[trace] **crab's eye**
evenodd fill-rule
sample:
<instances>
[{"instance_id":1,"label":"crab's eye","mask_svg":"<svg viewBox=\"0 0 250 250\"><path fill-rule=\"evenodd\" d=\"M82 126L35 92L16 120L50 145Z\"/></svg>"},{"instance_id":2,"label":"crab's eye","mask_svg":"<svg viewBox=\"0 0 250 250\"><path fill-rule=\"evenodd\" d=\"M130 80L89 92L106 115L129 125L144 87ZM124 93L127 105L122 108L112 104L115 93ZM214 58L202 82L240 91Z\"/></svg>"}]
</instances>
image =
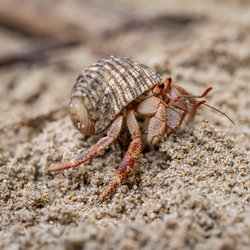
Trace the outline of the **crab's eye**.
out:
<instances>
[{"instance_id":1,"label":"crab's eye","mask_svg":"<svg viewBox=\"0 0 250 250\"><path fill-rule=\"evenodd\" d=\"M165 84L164 83L160 83L158 86L158 88L159 88L163 90L165 88Z\"/></svg>"}]
</instances>

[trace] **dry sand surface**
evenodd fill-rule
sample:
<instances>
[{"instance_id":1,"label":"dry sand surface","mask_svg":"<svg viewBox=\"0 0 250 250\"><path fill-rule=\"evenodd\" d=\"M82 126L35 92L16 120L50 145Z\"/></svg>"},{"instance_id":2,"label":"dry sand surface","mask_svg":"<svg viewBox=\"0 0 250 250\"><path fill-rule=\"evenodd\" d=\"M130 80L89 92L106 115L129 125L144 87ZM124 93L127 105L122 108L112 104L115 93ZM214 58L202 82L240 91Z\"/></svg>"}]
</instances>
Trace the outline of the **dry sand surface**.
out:
<instances>
[{"instance_id":1,"label":"dry sand surface","mask_svg":"<svg viewBox=\"0 0 250 250\"><path fill-rule=\"evenodd\" d=\"M232 125L225 117L206 107L201 107L193 125L184 125L176 133L162 139L161 143L156 147L145 146L142 156L137 160L135 170L126 183L119 187L111 199L101 204L96 203L97 197L111 178L125 151L129 138L126 133L107 150L92 160L75 169L55 174L48 173L48 167L71 159L92 145L106 133L94 136L85 136L76 131L71 123L66 109L72 86L78 73L97 58L92 49L85 45L50 52L48 63L28 64L22 63L0 68L0 206L0 249L63 249L67 250L86 249L216 249L221 250L250 249L250 168L249 164L250 116L250 6L248 1L207 1L207 6L198 1L172 1L166 6L166 1L160 1L154 5L149 1L145 1L145 9L161 13L186 13L198 19L179 32L179 27L167 28L162 25L152 36L143 33L142 48L138 44L140 40L136 35L136 30L128 31L123 38L131 48L126 55L126 46L122 47L119 55L131 56L151 66L161 74L169 75L195 95L201 93L211 85L215 90L206 98L208 103L220 109L232 118L237 126ZM16 49L25 43L25 38L4 29L0 31L2 38L0 51L4 52L3 46L7 44L7 50ZM119 1L128 8L141 10L141 2ZM118 37L113 44L122 40Z\"/></svg>"}]
</instances>

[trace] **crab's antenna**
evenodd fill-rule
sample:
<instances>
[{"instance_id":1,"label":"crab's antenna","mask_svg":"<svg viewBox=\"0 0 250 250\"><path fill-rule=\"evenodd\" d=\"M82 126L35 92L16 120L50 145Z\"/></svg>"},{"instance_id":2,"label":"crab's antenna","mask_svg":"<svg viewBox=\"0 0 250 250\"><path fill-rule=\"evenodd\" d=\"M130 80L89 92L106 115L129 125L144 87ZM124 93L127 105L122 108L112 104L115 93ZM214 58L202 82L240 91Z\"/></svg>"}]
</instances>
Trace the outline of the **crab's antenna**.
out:
<instances>
[{"instance_id":1,"label":"crab's antenna","mask_svg":"<svg viewBox=\"0 0 250 250\"><path fill-rule=\"evenodd\" d=\"M191 94L185 95L178 95L178 96L174 98L173 102L178 102L182 97L183 99L183 97L187 99L192 98L202 98L208 95L208 93L214 88L210 87L206 89L202 94L198 96L199 95L189 95ZM201 105L203 103L199 104ZM204 101L200 101L202 102Z\"/></svg>"},{"instance_id":2,"label":"crab's antenna","mask_svg":"<svg viewBox=\"0 0 250 250\"><path fill-rule=\"evenodd\" d=\"M205 100L203 100L194 104L189 104L193 106L198 106L196 107L203 105L204 105L218 112L223 115L232 123L236 126L235 122L225 113L218 109L208 104L207 104Z\"/></svg>"},{"instance_id":3,"label":"crab's antenna","mask_svg":"<svg viewBox=\"0 0 250 250\"><path fill-rule=\"evenodd\" d=\"M210 87L206 89L202 94L198 96L199 95L181 95L177 97L193 98L202 98L208 95L208 93L214 88Z\"/></svg>"},{"instance_id":4,"label":"crab's antenna","mask_svg":"<svg viewBox=\"0 0 250 250\"><path fill-rule=\"evenodd\" d=\"M196 98L201 98L207 96L207 94L214 88L210 87L206 89L203 93L203 94Z\"/></svg>"},{"instance_id":5,"label":"crab's antenna","mask_svg":"<svg viewBox=\"0 0 250 250\"><path fill-rule=\"evenodd\" d=\"M220 110L204 102L202 104L218 112L226 117L230 122L236 126L235 122L226 114Z\"/></svg>"},{"instance_id":6,"label":"crab's antenna","mask_svg":"<svg viewBox=\"0 0 250 250\"><path fill-rule=\"evenodd\" d=\"M187 102L186 104L190 106L194 106L198 107L202 105L204 105L212 109L225 116L230 122L236 126L235 122L226 114L220 110L208 104L207 104L205 100L201 100L201 101L194 103ZM187 98L202 98L208 95L208 93L214 88L210 87L206 89L202 94L198 96L194 95L178 95L178 96L174 98L173 102L178 102L182 97ZM172 97L170 96L169 96L170 98ZM170 108L169 105L168 108Z\"/></svg>"},{"instance_id":7,"label":"crab's antenna","mask_svg":"<svg viewBox=\"0 0 250 250\"><path fill-rule=\"evenodd\" d=\"M196 103L192 104L193 103L187 103L188 105L193 107L194 106L198 107L202 105L204 105L218 112L223 115L232 123L236 126L235 122L226 114L220 110L208 104L207 104L205 100L201 100L203 101L200 101ZM206 92L205 90L204 94Z\"/></svg>"}]
</instances>

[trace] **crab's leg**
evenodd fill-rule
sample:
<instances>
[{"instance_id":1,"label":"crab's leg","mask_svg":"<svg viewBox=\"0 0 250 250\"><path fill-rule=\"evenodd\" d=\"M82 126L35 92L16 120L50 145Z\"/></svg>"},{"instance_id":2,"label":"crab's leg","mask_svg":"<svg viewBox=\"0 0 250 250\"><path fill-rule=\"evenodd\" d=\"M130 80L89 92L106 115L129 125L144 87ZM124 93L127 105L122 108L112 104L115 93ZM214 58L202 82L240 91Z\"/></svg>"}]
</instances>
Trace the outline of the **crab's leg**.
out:
<instances>
[{"instance_id":1,"label":"crab's leg","mask_svg":"<svg viewBox=\"0 0 250 250\"><path fill-rule=\"evenodd\" d=\"M122 181L126 180L128 178L129 174L134 167L134 160L141 154L142 146L142 140L140 130L134 114L133 110L129 110L127 116L127 125L132 138L132 140L129 145L128 149L120 164L118 169L112 180L107 187L100 195L98 199L100 201L102 201L108 196L120 185Z\"/></svg>"},{"instance_id":2,"label":"crab's leg","mask_svg":"<svg viewBox=\"0 0 250 250\"><path fill-rule=\"evenodd\" d=\"M177 109L173 107L169 107L167 110L166 114L167 118L167 123L165 129L167 135L170 134L176 130L180 126L184 119L186 115L186 111L180 110L182 109Z\"/></svg>"},{"instance_id":3,"label":"crab's leg","mask_svg":"<svg viewBox=\"0 0 250 250\"><path fill-rule=\"evenodd\" d=\"M118 115L112 124L109 129L106 137L101 138L98 142L76 158L74 159L70 162L63 163L55 167L49 168L48 171L53 172L58 172L66 169L73 168L78 166L84 162L94 157L103 149L107 148L110 144L116 140L121 130L123 121L123 115Z\"/></svg>"},{"instance_id":4,"label":"crab's leg","mask_svg":"<svg viewBox=\"0 0 250 250\"><path fill-rule=\"evenodd\" d=\"M148 116L152 116L156 113L159 106L159 105L162 101L161 99L155 96L152 96L148 98L139 103L135 108L135 111L140 114L143 115Z\"/></svg>"},{"instance_id":5,"label":"crab's leg","mask_svg":"<svg viewBox=\"0 0 250 250\"><path fill-rule=\"evenodd\" d=\"M167 115L166 110L167 112L166 106L161 103L160 103L154 116L150 118L148 126L148 130L147 139L148 143L153 145L159 142L163 136L165 132L165 130L167 123Z\"/></svg>"},{"instance_id":6,"label":"crab's leg","mask_svg":"<svg viewBox=\"0 0 250 250\"><path fill-rule=\"evenodd\" d=\"M147 140L149 144L153 144L153 145L159 142L165 132L165 130L167 123L167 111L166 104L163 104L163 102L160 98L153 96L143 101L137 105L136 110L139 114L151 116L150 121L149 119L148 129Z\"/></svg>"}]
</instances>

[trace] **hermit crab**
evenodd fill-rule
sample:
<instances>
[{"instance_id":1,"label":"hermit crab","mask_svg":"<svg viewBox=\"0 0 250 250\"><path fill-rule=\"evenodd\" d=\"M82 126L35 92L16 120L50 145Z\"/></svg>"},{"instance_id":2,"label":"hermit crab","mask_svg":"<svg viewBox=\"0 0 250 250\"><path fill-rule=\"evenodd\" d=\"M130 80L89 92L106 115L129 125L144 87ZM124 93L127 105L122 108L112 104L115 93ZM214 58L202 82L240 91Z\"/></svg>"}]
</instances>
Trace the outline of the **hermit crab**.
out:
<instances>
[{"instance_id":1,"label":"hermit crab","mask_svg":"<svg viewBox=\"0 0 250 250\"><path fill-rule=\"evenodd\" d=\"M107 135L99 140L96 144L91 147L70 162L63 163L48 170L51 172L56 172L76 167L94 157L102 150L110 146L118 137L124 125L129 130L131 137L131 141L114 177L103 192L99 195L99 201L103 201L107 197L127 178L134 167L134 160L140 156L142 149L142 138L140 128L137 121L138 114L148 118L147 133L147 142L150 144L157 144L164 136L174 132L182 123L187 115L187 122L189 122L194 118L197 108L201 105L205 105L225 115L231 120L228 116L217 109L208 105L205 100L197 100L206 96L212 89L211 87L207 88L200 96L193 95L177 84L173 84L171 78L167 78L162 80L160 76L147 66L129 58L124 58L112 56L108 58L99 60L88 67L79 75L73 88L69 108L70 116L73 124L80 132L87 135L91 135L99 133L107 128Z\"/></svg>"}]
</instances>

